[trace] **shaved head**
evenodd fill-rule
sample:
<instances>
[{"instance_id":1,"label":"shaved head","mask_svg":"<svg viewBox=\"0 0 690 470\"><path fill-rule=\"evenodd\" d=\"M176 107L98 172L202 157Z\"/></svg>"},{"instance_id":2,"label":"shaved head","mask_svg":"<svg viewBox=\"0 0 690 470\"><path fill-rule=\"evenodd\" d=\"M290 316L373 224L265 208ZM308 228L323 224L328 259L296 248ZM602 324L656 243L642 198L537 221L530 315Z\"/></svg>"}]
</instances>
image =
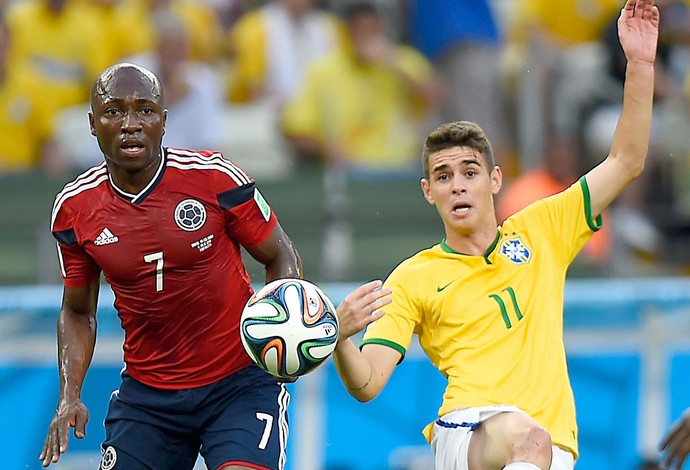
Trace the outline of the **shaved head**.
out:
<instances>
[{"instance_id":1,"label":"shaved head","mask_svg":"<svg viewBox=\"0 0 690 470\"><path fill-rule=\"evenodd\" d=\"M91 105L93 109L94 100L97 99L102 102L107 102L113 98L116 85L120 78L133 78L137 76L141 81L148 82L147 88L151 95L159 104L163 105L163 87L158 77L147 68L131 63L118 63L106 69L98 76L93 85L91 97Z\"/></svg>"}]
</instances>

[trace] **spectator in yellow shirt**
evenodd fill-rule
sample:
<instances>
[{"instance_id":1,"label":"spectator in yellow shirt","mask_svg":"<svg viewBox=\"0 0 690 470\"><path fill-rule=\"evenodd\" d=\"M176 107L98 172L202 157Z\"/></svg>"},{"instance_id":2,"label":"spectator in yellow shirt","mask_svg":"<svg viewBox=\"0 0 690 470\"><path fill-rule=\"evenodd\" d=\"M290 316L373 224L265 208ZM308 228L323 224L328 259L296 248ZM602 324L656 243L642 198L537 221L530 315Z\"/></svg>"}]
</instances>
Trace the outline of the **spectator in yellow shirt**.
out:
<instances>
[{"instance_id":1,"label":"spectator in yellow shirt","mask_svg":"<svg viewBox=\"0 0 690 470\"><path fill-rule=\"evenodd\" d=\"M211 6L206 2L195 0L121 0L136 10L138 17L135 21L140 25L145 36L146 50L151 51L156 48L155 25L155 16L165 15L168 10L185 25L191 41L190 46L191 59L202 62L213 63L218 59L221 50L222 38L222 31L220 22Z\"/></svg>"},{"instance_id":2,"label":"spectator in yellow shirt","mask_svg":"<svg viewBox=\"0 0 690 470\"><path fill-rule=\"evenodd\" d=\"M385 169L409 167L416 164L421 127L430 103L435 103L438 90L431 64L415 49L393 43L386 33L383 22L373 4L363 2L351 5L346 14L347 25L352 47L336 51L312 64L306 72L302 86L293 99L287 104L282 117L283 130L300 153L319 159L342 162L368 169Z\"/></svg>"},{"instance_id":3,"label":"spectator in yellow shirt","mask_svg":"<svg viewBox=\"0 0 690 470\"><path fill-rule=\"evenodd\" d=\"M68 106L87 102L91 81L105 65L111 54L103 48L102 35L106 33L99 28L98 23L94 21L94 11L89 5L73 0L26 0L9 4L6 19L12 41L9 52L9 60L13 63L23 62L41 87L40 98L48 119L52 120L58 112Z\"/></svg>"},{"instance_id":4,"label":"spectator in yellow shirt","mask_svg":"<svg viewBox=\"0 0 690 470\"><path fill-rule=\"evenodd\" d=\"M42 102L37 99L41 94L41 88L35 78L21 62L9 62L8 52L10 39L6 25L0 16L0 175L8 173L16 173L34 170L40 162L44 144L50 132L46 117L47 113L42 108Z\"/></svg>"},{"instance_id":5,"label":"spectator in yellow shirt","mask_svg":"<svg viewBox=\"0 0 690 470\"><path fill-rule=\"evenodd\" d=\"M344 30L337 17L316 7L316 0L274 0L266 3L263 7L247 12L237 21L228 34L227 44L232 64L229 75L229 100L234 103L244 103L266 100L275 102L279 105L290 99L301 86L304 72L310 63L344 44Z\"/></svg>"}]
</instances>

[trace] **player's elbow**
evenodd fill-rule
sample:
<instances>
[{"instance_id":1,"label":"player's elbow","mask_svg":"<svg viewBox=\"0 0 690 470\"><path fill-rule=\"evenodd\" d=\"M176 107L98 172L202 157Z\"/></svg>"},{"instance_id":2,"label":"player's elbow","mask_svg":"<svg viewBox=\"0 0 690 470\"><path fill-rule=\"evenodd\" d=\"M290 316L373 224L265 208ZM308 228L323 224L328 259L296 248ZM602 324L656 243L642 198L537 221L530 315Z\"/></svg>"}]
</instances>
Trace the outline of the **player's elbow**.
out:
<instances>
[{"instance_id":1,"label":"player's elbow","mask_svg":"<svg viewBox=\"0 0 690 470\"><path fill-rule=\"evenodd\" d=\"M374 392L361 391L357 391L359 392L350 392L350 393L358 402L362 403L366 403L374 399L378 394L378 392L372 393Z\"/></svg>"},{"instance_id":2,"label":"player's elbow","mask_svg":"<svg viewBox=\"0 0 690 470\"><path fill-rule=\"evenodd\" d=\"M644 156L631 158L627 155L633 155L632 153L628 154L617 154L613 152L609 155L614 161L618 162L618 174L629 183L641 176L645 168L645 160Z\"/></svg>"}]
</instances>

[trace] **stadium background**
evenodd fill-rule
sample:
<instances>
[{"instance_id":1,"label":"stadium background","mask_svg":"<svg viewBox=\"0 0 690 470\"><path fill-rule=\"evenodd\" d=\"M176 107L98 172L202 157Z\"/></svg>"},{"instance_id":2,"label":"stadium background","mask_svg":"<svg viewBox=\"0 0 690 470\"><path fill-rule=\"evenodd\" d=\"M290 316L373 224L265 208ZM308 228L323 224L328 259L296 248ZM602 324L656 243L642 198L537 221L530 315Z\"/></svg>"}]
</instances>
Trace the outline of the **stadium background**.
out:
<instances>
[{"instance_id":1,"label":"stadium background","mask_svg":"<svg viewBox=\"0 0 690 470\"><path fill-rule=\"evenodd\" d=\"M577 404L581 452L577 470L638 470L646 458L655 458L660 436L690 403L690 279L681 275L609 277L576 263L566 288L566 349ZM0 469L39 469L38 455L57 400L58 381L55 356L55 322L61 294L54 245L47 226L52 200L67 179L30 173L0 176L0 416L3 422L0 432ZM430 454L419 430L436 415L445 380L431 367L417 348L412 349L381 396L369 404L359 404L347 395L338 380L331 361L289 387L293 391L288 470L430 470ZM416 179L354 181L351 186L353 265L349 276L340 283L320 281L322 246L324 186L322 168L303 166L291 170L285 179L246 162L303 257L306 277L319 282L336 303L357 283L386 276L401 259L440 240L442 228L434 211L422 199ZM118 386L121 364L121 334L108 289L103 289L99 315L99 336L95 361L85 381L84 398L91 414L86 440L71 439L69 452L55 468L59 470L93 469L97 466L99 444L103 436L102 424L108 396ZM260 269L250 261L250 273L257 284L261 282ZM228 124L250 129L253 122L237 122L230 112ZM678 258L686 258L687 245L675 247ZM514 0L497 0L498 5Z\"/></svg>"}]
</instances>

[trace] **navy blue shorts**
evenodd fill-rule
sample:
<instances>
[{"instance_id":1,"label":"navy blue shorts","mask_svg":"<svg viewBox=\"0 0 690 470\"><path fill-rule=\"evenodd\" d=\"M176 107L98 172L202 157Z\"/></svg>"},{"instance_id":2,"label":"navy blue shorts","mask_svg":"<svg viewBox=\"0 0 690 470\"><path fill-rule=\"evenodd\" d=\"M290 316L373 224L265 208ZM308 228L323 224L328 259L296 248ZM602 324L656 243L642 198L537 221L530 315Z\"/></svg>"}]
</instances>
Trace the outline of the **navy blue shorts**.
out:
<instances>
[{"instance_id":1,"label":"navy blue shorts","mask_svg":"<svg viewBox=\"0 0 690 470\"><path fill-rule=\"evenodd\" d=\"M251 365L214 384L198 388L182 390L161 390L142 384L123 372L120 389L112 394L105 422L106 437L102 447L101 470L192 470L200 452L209 470L214 470L226 465L241 465L260 470L280 470L284 467L288 429L287 408L290 397L285 385L255 366Z\"/></svg>"}]
</instances>

